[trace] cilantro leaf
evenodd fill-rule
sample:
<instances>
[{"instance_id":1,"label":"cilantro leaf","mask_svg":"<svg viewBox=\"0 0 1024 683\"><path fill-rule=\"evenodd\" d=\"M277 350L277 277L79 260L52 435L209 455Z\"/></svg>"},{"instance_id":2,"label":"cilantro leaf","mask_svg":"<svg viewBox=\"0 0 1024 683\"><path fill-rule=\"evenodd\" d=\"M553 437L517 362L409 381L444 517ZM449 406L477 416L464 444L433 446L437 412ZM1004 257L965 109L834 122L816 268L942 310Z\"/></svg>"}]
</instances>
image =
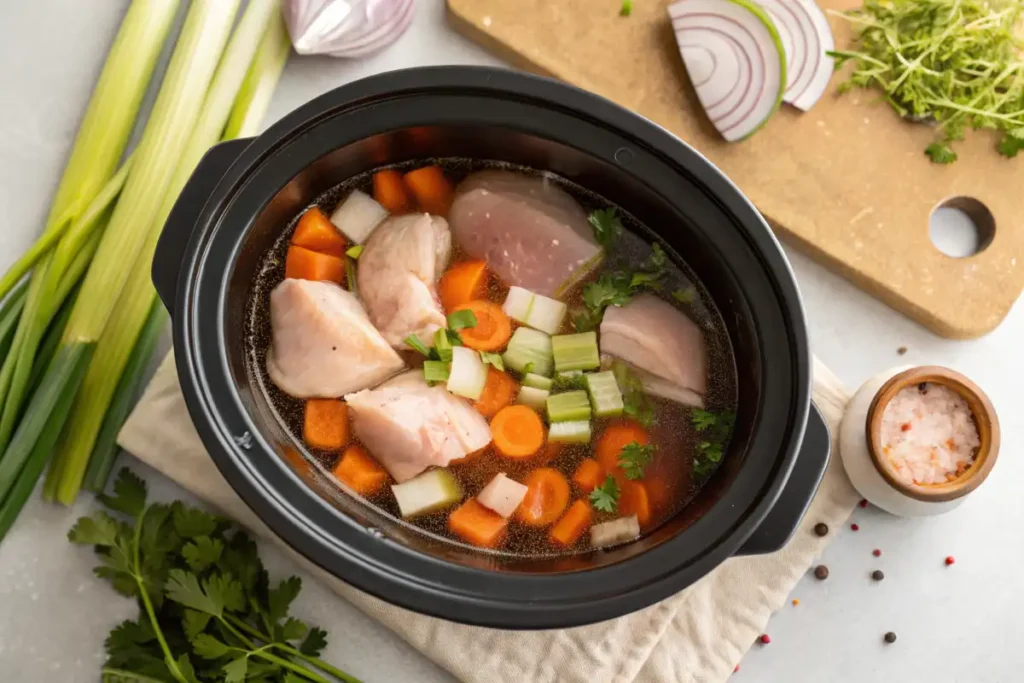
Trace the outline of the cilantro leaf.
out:
<instances>
[{"instance_id":1,"label":"cilantro leaf","mask_svg":"<svg viewBox=\"0 0 1024 683\"><path fill-rule=\"evenodd\" d=\"M125 514L131 517L138 517L146 506L147 487L144 481L137 475L127 468L122 468L119 472L114 484L114 496L109 496L102 493L99 497L102 503L111 510Z\"/></svg>"},{"instance_id":2,"label":"cilantro leaf","mask_svg":"<svg viewBox=\"0 0 1024 683\"><path fill-rule=\"evenodd\" d=\"M217 639L216 637L207 633L201 633L191 640L193 649L197 655L205 659L218 659L231 653L231 648Z\"/></svg>"},{"instance_id":3,"label":"cilantro leaf","mask_svg":"<svg viewBox=\"0 0 1024 683\"><path fill-rule=\"evenodd\" d=\"M305 638L299 646L299 651L308 656L315 657L319 657L327 644L326 631L315 626L309 630Z\"/></svg>"},{"instance_id":4,"label":"cilantro leaf","mask_svg":"<svg viewBox=\"0 0 1024 683\"><path fill-rule=\"evenodd\" d=\"M346 250L346 255L351 258L357 260L363 251L364 247L363 245L356 245Z\"/></svg>"},{"instance_id":5,"label":"cilantro leaf","mask_svg":"<svg viewBox=\"0 0 1024 683\"><path fill-rule=\"evenodd\" d=\"M594 236L599 245L605 249L609 249L623 231L623 227L621 221L615 208L609 208L593 211L588 217L588 221L593 230Z\"/></svg>"},{"instance_id":6,"label":"cilantro leaf","mask_svg":"<svg viewBox=\"0 0 1024 683\"><path fill-rule=\"evenodd\" d=\"M614 478L609 474L603 483L594 489L590 495L590 501L594 508L600 511L612 513L616 511L620 492L619 488Z\"/></svg>"},{"instance_id":7,"label":"cilantro leaf","mask_svg":"<svg viewBox=\"0 0 1024 683\"><path fill-rule=\"evenodd\" d=\"M118 522L105 512L100 511L89 517L81 517L68 533L68 540L73 543L84 545L91 545L105 547L114 546L118 533Z\"/></svg>"},{"instance_id":8,"label":"cilantro leaf","mask_svg":"<svg viewBox=\"0 0 1024 683\"><path fill-rule=\"evenodd\" d=\"M476 315L472 310L457 310L447 316L448 329L455 331L468 328L473 328L477 326L478 322Z\"/></svg>"},{"instance_id":9,"label":"cilantro leaf","mask_svg":"<svg viewBox=\"0 0 1024 683\"><path fill-rule=\"evenodd\" d=\"M175 533L179 536L187 539L199 536L208 536L213 533L220 521L218 516L206 512L200 509L186 506L180 502L176 502L171 507Z\"/></svg>"},{"instance_id":10,"label":"cilantro leaf","mask_svg":"<svg viewBox=\"0 0 1024 683\"><path fill-rule=\"evenodd\" d=\"M957 153L952 150L947 144L936 142L926 146L925 153L934 163L943 164L950 164L956 161L958 157Z\"/></svg>"},{"instance_id":11,"label":"cilantro leaf","mask_svg":"<svg viewBox=\"0 0 1024 683\"><path fill-rule=\"evenodd\" d=\"M200 572L219 561L224 549L223 542L219 539L212 539L207 536L200 536L184 545L181 552L189 567L195 572Z\"/></svg>"},{"instance_id":12,"label":"cilantro leaf","mask_svg":"<svg viewBox=\"0 0 1024 683\"><path fill-rule=\"evenodd\" d=\"M484 351L479 351L481 359L485 364L488 364L500 371L504 371L505 369L504 363L501 354Z\"/></svg>"},{"instance_id":13,"label":"cilantro leaf","mask_svg":"<svg viewBox=\"0 0 1024 683\"><path fill-rule=\"evenodd\" d=\"M625 445L622 449L619 456L618 465L624 472L627 479L634 480L641 479L644 473L644 469L653 461L655 446L650 444L642 445L635 441Z\"/></svg>"}]
</instances>

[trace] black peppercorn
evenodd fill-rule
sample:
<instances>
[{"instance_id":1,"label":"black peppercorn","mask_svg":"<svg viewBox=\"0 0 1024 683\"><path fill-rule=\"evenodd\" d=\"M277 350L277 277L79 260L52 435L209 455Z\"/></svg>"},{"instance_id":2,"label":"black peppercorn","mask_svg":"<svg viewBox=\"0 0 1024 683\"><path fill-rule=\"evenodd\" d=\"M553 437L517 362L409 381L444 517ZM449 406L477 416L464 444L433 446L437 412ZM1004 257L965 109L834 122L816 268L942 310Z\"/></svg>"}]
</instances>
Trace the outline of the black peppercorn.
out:
<instances>
[{"instance_id":1,"label":"black peppercorn","mask_svg":"<svg viewBox=\"0 0 1024 683\"><path fill-rule=\"evenodd\" d=\"M814 531L817 536L822 537L826 536L829 532L829 528L827 524L823 523L817 523L814 527Z\"/></svg>"},{"instance_id":2,"label":"black peppercorn","mask_svg":"<svg viewBox=\"0 0 1024 683\"><path fill-rule=\"evenodd\" d=\"M925 394L927 393L927 384L923 382L918 384L918 388L920 393Z\"/></svg>"},{"instance_id":3,"label":"black peppercorn","mask_svg":"<svg viewBox=\"0 0 1024 683\"><path fill-rule=\"evenodd\" d=\"M893 632L887 632L884 636L884 641L889 644L896 642L897 638L896 634Z\"/></svg>"},{"instance_id":4,"label":"black peppercorn","mask_svg":"<svg viewBox=\"0 0 1024 683\"><path fill-rule=\"evenodd\" d=\"M882 581L884 578L884 573L880 570L874 570L871 575L872 579L876 581Z\"/></svg>"},{"instance_id":5,"label":"black peppercorn","mask_svg":"<svg viewBox=\"0 0 1024 683\"><path fill-rule=\"evenodd\" d=\"M815 577L820 580L824 580L828 578L829 574L829 570L827 566L823 565L819 565L815 567L814 572Z\"/></svg>"}]
</instances>

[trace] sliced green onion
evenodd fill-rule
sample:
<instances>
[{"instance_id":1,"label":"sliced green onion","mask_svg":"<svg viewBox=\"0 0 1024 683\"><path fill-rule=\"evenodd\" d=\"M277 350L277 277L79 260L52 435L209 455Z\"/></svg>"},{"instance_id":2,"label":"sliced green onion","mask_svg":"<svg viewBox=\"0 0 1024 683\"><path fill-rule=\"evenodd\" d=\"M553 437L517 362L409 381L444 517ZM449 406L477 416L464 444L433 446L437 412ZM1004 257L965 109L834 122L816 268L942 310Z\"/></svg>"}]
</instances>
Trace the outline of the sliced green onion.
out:
<instances>
[{"instance_id":1,"label":"sliced green onion","mask_svg":"<svg viewBox=\"0 0 1024 683\"><path fill-rule=\"evenodd\" d=\"M428 383L447 382L450 375L449 366L447 362L428 360L423 364L424 378Z\"/></svg>"},{"instance_id":2,"label":"sliced green onion","mask_svg":"<svg viewBox=\"0 0 1024 683\"><path fill-rule=\"evenodd\" d=\"M549 391L544 389L523 385L517 395L516 402L520 404L526 405L536 410L541 411L545 410L547 400L549 396Z\"/></svg>"},{"instance_id":3,"label":"sliced green onion","mask_svg":"<svg viewBox=\"0 0 1024 683\"><path fill-rule=\"evenodd\" d=\"M31 377L29 381L30 391L35 391L54 356L58 347L75 302L76 296L71 295L63 304L51 322L39 347L33 365Z\"/></svg>"},{"instance_id":4,"label":"sliced green onion","mask_svg":"<svg viewBox=\"0 0 1024 683\"><path fill-rule=\"evenodd\" d=\"M551 390L553 383L551 379L537 374L528 372L524 376L521 383L525 386L532 387L549 391Z\"/></svg>"},{"instance_id":5,"label":"sliced green onion","mask_svg":"<svg viewBox=\"0 0 1024 683\"><path fill-rule=\"evenodd\" d=\"M282 15L279 11L272 18L261 40L256 53L243 82L223 133L223 139L227 140L254 136L259 132L271 99L291 50L291 44Z\"/></svg>"},{"instance_id":6,"label":"sliced green onion","mask_svg":"<svg viewBox=\"0 0 1024 683\"><path fill-rule=\"evenodd\" d=\"M591 426L589 420L580 420L582 421L559 422L553 423L550 427L548 436L548 440L552 442L571 443L589 443L591 439Z\"/></svg>"},{"instance_id":7,"label":"sliced green onion","mask_svg":"<svg viewBox=\"0 0 1024 683\"><path fill-rule=\"evenodd\" d=\"M409 335L403 340L405 344L414 350L427 357L430 357L430 350L415 333Z\"/></svg>"},{"instance_id":8,"label":"sliced green onion","mask_svg":"<svg viewBox=\"0 0 1024 683\"><path fill-rule=\"evenodd\" d=\"M346 282L348 286L348 290L355 296L358 297L358 286L356 262L352 257L346 257Z\"/></svg>"},{"instance_id":9,"label":"sliced green onion","mask_svg":"<svg viewBox=\"0 0 1024 683\"><path fill-rule=\"evenodd\" d=\"M347 256L351 257L353 259L358 259L362 252L365 246L357 244L346 251Z\"/></svg>"},{"instance_id":10,"label":"sliced green onion","mask_svg":"<svg viewBox=\"0 0 1024 683\"><path fill-rule=\"evenodd\" d=\"M569 421L589 420L591 416L591 404L585 391L573 391L549 396L546 401L546 405L549 421L553 423Z\"/></svg>"},{"instance_id":11,"label":"sliced green onion","mask_svg":"<svg viewBox=\"0 0 1024 683\"><path fill-rule=\"evenodd\" d=\"M594 414L599 417L616 417L621 415L624 407L622 395L613 372L609 370L585 375L589 395Z\"/></svg>"},{"instance_id":12,"label":"sliced green onion","mask_svg":"<svg viewBox=\"0 0 1024 683\"><path fill-rule=\"evenodd\" d=\"M551 340L555 369L560 372L564 371L597 369L600 365L600 360L596 333L593 331L574 334L553 336Z\"/></svg>"},{"instance_id":13,"label":"sliced green onion","mask_svg":"<svg viewBox=\"0 0 1024 683\"><path fill-rule=\"evenodd\" d=\"M481 359L485 364L490 365L500 371L504 371L505 368L502 356L500 354L486 351L479 351Z\"/></svg>"},{"instance_id":14,"label":"sliced green onion","mask_svg":"<svg viewBox=\"0 0 1024 683\"><path fill-rule=\"evenodd\" d=\"M471 310L460 310L449 314L447 318L449 330L458 330L468 328L474 328L478 323L476 316Z\"/></svg>"},{"instance_id":15,"label":"sliced green onion","mask_svg":"<svg viewBox=\"0 0 1024 683\"><path fill-rule=\"evenodd\" d=\"M520 327L513 333L503 357L506 366L518 372L523 373L527 372L526 368L530 366L530 372L544 376L550 376L553 366L551 337L543 332L524 327Z\"/></svg>"},{"instance_id":16,"label":"sliced green onion","mask_svg":"<svg viewBox=\"0 0 1024 683\"><path fill-rule=\"evenodd\" d=\"M434 337L434 348L440 361L447 363L452 362L452 351L453 347L446 330L442 328L436 331Z\"/></svg>"}]
</instances>

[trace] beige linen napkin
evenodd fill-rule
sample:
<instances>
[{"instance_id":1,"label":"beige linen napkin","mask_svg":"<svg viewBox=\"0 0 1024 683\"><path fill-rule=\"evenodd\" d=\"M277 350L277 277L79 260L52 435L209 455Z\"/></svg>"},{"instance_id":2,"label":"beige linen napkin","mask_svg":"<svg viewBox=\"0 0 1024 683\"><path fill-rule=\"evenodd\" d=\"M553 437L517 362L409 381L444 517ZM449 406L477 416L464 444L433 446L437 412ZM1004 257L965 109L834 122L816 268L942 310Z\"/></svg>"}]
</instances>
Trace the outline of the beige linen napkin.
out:
<instances>
[{"instance_id":1,"label":"beige linen napkin","mask_svg":"<svg viewBox=\"0 0 1024 683\"><path fill-rule=\"evenodd\" d=\"M330 588L391 629L425 655L466 683L705 683L725 680L770 618L830 538L818 538L810 529L818 521L838 529L859 500L842 469L833 439L833 458L810 510L791 542L774 555L730 559L694 586L644 610L615 620L579 628L538 632L502 631L456 624L397 608L351 587L294 553L257 518L225 481L207 454L190 420L178 383L172 356L168 354L120 434L119 443L125 449L263 537L282 545ZM848 395L834 374L815 360L815 400L835 435Z\"/></svg>"}]
</instances>

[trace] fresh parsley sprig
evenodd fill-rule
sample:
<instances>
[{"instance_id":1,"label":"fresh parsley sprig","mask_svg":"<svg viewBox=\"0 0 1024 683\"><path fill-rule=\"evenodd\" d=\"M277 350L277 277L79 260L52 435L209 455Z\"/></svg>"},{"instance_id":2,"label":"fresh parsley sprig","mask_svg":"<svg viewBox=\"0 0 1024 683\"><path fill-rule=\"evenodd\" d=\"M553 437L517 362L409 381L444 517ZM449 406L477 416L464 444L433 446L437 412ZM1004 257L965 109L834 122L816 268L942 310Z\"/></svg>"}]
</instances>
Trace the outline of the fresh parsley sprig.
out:
<instances>
[{"instance_id":1,"label":"fresh parsley sprig","mask_svg":"<svg viewBox=\"0 0 1024 683\"><path fill-rule=\"evenodd\" d=\"M93 546L101 563L94 571L123 595L138 599L141 613L137 619L124 621L109 633L105 645L108 657L103 669L103 681L172 681L184 683L263 681L281 683L359 681L318 658L326 644L326 632L288 615L289 608L301 589L301 581L293 576L272 588L253 541L223 518L177 502L172 504L148 503L146 483L125 468L115 481L113 495L100 497L106 509L79 519L67 536L74 543Z\"/></svg>"},{"instance_id":2,"label":"fresh parsley sprig","mask_svg":"<svg viewBox=\"0 0 1024 683\"><path fill-rule=\"evenodd\" d=\"M645 468L653 461L656 446L651 444L642 445L635 441L624 446L619 454L618 467L623 470L627 479L636 480L643 478Z\"/></svg>"},{"instance_id":3,"label":"fresh parsley sprig","mask_svg":"<svg viewBox=\"0 0 1024 683\"><path fill-rule=\"evenodd\" d=\"M620 271L607 272L601 275L598 280L585 286L582 295L585 310L577 312L573 319L577 331L588 331L596 328L600 323L606 308L610 306L624 306L637 294L644 290L660 290L667 273L667 255L656 242L651 255L642 265L640 269L634 272Z\"/></svg>"},{"instance_id":4,"label":"fresh parsley sprig","mask_svg":"<svg viewBox=\"0 0 1024 683\"><path fill-rule=\"evenodd\" d=\"M612 476L608 475L603 483L595 488L591 493L589 498L592 505L596 510L611 513L616 512L620 494L620 490L618 484Z\"/></svg>"},{"instance_id":5,"label":"fresh parsley sprig","mask_svg":"<svg viewBox=\"0 0 1024 683\"><path fill-rule=\"evenodd\" d=\"M716 413L700 409L694 409L691 414L691 422L695 430L703 436L697 445L697 453L693 459L693 472L699 476L705 476L711 473L722 460L724 447L731 436L735 420L735 413L731 411Z\"/></svg>"},{"instance_id":6,"label":"fresh parsley sprig","mask_svg":"<svg viewBox=\"0 0 1024 683\"><path fill-rule=\"evenodd\" d=\"M623 225L615 207L594 211L588 216L588 220L593 230L595 238L599 245L605 249L608 250L623 232Z\"/></svg>"}]
</instances>

